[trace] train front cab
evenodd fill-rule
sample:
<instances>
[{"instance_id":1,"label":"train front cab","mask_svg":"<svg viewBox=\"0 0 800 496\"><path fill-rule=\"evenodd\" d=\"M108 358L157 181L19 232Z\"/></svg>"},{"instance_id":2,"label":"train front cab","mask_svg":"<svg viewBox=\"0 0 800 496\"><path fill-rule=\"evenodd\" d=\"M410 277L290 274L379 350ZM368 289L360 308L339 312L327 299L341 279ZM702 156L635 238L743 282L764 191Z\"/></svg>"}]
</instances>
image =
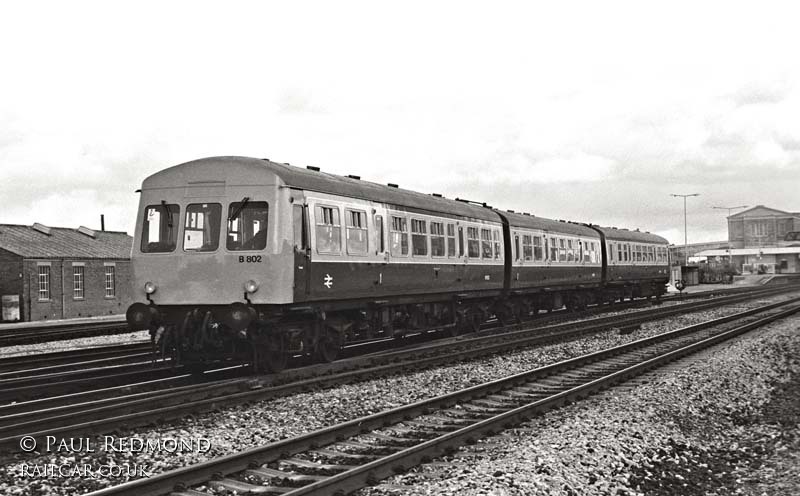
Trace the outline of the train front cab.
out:
<instances>
[{"instance_id":1,"label":"train front cab","mask_svg":"<svg viewBox=\"0 0 800 496\"><path fill-rule=\"evenodd\" d=\"M164 349L177 343L186 358L199 351L203 356L193 358L201 361L227 358L240 353L252 353L245 341L247 328L257 316L256 306L291 302L293 281L294 250L287 240L293 237L291 218L291 190L282 187L279 178L258 163L220 159L205 159L169 168L146 179L142 187L132 254L134 293L139 301L130 307L127 313L129 325L134 329L149 329Z\"/></svg>"}]
</instances>

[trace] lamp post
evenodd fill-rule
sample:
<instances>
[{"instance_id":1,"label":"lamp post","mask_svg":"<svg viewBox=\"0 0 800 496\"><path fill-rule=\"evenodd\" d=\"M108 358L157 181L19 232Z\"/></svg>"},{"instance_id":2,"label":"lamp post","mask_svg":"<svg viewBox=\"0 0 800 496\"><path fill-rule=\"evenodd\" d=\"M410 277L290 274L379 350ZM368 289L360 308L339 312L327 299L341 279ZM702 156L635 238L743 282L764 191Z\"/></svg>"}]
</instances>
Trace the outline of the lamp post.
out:
<instances>
[{"instance_id":1,"label":"lamp post","mask_svg":"<svg viewBox=\"0 0 800 496\"><path fill-rule=\"evenodd\" d=\"M744 205L740 206L726 207L712 206L713 210L714 209L728 210L728 215L726 220L728 220L731 215L732 210L744 208L748 208L748 205ZM730 232L728 229L728 250L729 262L731 262L731 251L730 236Z\"/></svg>"},{"instance_id":2,"label":"lamp post","mask_svg":"<svg viewBox=\"0 0 800 496\"><path fill-rule=\"evenodd\" d=\"M686 198L689 197L699 196L699 194L671 194L671 196L676 197L682 197L684 204L684 235L685 239L684 242L684 266L688 265L688 243L687 226L686 203Z\"/></svg>"}]
</instances>

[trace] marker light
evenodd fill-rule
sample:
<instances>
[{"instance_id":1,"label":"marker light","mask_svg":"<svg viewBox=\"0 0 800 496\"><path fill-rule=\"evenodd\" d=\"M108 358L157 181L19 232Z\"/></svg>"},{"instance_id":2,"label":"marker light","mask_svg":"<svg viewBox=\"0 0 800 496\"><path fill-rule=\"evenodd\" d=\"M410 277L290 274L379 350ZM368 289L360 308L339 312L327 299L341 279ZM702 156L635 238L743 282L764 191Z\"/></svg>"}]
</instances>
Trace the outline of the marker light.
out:
<instances>
[{"instance_id":1,"label":"marker light","mask_svg":"<svg viewBox=\"0 0 800 496\"><path fill-rule=\"evenodd\" d=\"M156 291L157 287L155 283L149 281L145 283L144 288L146 294L152 294Z\"/></svg>"},{"instance_id":2,"label":"marker light","mask_svg":"<svg viewBox=\"0 0 800 496\"><path fill-rule=\"evenodd\" d=\"M244 288L247 293L255 293L258 289L258 285L255 281L251 280L249 280L244 284Z\"/></svg>"}]
</instances>

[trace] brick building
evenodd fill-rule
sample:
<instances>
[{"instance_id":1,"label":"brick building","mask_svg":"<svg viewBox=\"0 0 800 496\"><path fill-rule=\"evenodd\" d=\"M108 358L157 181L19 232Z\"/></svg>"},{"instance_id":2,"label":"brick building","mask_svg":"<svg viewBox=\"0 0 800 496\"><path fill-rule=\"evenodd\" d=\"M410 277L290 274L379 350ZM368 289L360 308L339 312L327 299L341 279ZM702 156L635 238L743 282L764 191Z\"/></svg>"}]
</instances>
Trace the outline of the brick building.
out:
<instances>
[{"instance_id":1,"label":"brick building","mask_svg":"<svg viewBox=\"0 0 800 496\"><path fill-rule=\"evenodd\" d=\"M700 256L725 258L730 257L734 265L744 273L800 273L800 242L796 233L800 231L800 212L789 212L759 205L728 217L728 248L703 250L695 255Z\"/></svg>"},{"instance_id":2,"label":"brick building","mask_svg":"<svg viewBox=\"0 0 800 496\"><path fill-rule=\"evenodd\" d=\"M37 223L32 226L0 224L0 286L1 308L0 321L29 321L84 317L124 313L132 302L130 257L132 238L123 232L96 231L83 227L77 229L49 227Z\"/></svg>"}]
</instances>

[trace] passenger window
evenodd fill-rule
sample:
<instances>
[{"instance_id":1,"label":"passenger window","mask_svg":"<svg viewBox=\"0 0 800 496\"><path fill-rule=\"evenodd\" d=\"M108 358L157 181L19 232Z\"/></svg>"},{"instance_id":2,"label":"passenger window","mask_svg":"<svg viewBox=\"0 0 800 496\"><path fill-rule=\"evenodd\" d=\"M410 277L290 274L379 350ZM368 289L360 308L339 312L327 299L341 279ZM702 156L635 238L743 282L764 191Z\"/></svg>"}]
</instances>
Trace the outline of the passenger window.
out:
<instances>
[{"instance_id":1,"label":"passenger window","mask_svg":"<svg viewBox=\"0 0 800 496\"><path fill-rule=\"evenodd\" d=\"M533 260L533 252L532 239L531 235L523 235L522 246L523 244L523 257L525 261L529 261Z\"/></svg>"},{"instance_id":2,"label":"passenger window","mask_svg":"<svg viewBox=\"0 0 800 496\"><path fill-rule=\"evenodd\" d=\"M502 258L500 238L500 234L498 230L492 230L493 238L494 257L497 261Z\"/></svg>"},{"instance_id":3,"label":"passenger window","mask_svg":"<svg viewBox=\"0 0 800 496\"><path fill-rule=\"evenodd\" d=\"M464 239L463 227L459 226L458 230L459 246L459 257L463 257L465 252Z\"/></svg>"},{"instance_id":4,"label":"passenger window","mask_svg":"<svg viewBox=\"0 0 800 496\"><path fill-rule=\"evenodd\" d=\"M562 238L559 238L559 256L558 258L559 262L566 262L567 260L567 255L566 240Z\"/></svg>"},{"instance_id":5,"label":"passenger window","mask_svg":"<svg viewBox=\"0 0 800 496\"><path fill-rule=\"evenodd\" d=\"M317 252L323 254L339 254L341 250L341 227L338 207L321 206L317 204L315 212L316 230L316 244Z\"/></svg>"},{"instance_id":6,"label":"passenger window","mask_svg":"<svg viewBox=\"0 0 800 496\"><path fill-rule=\"evenodd\" d=\"M467 250L468 257L473 258L480 258L480 248L479 229L475 227L467 227L467 244L468 252Z\"/></svg>"},{"instance_id":7,"label":"passenger window","mask_svg":"<svg viewBox=\"0 0 800 496\"><path fill-rule=\"evenodd\" d=\"M492 244L491 229L481 229L481 251L483 259L492 259Z\"/></svg>"},{"instance_id":8,"label":"passenger window","mask_svg":"<svg viewBox=\"0 0 800 496\"><path fill-rule=\"evenodd\" d=\"M427 244L428 239L426 221L416 219L412 219L412 255L417 256L427 256L428 249Z\"/></svg>"},{"instance_id":9,"label":"passenger window","mask_svg":"<svg viewBox=\"0 0 800 496\"><path fill-rule=\"evenodd\" d=\"M455 224L447 224L447 249L448 257L456 257L456 247L455 228Z\"/></svg>"},{"instance_id":10,"label":"passenger window","mask_svg":"<svg viewBox=\"0 0 800 496\"><path fill-rule=\"evenodd\" d=\"M392 223L390 231L390 248L392 256L408 256L408 241L407 222L405 217L392 216Z\"/></svg>"},{"instance_id":11,"label":"passenger window","mask_svg":"<svg viewBox=\"0 0 800 496\"><path fill-rule=\"evenodd\" d=\"M533 236L533 256L536 261L542 261L544 258L544 254L542 244L542 238L539 236Z\"/></svg>"},{"instance_id":12,"label":"passenger window","mask_svg":"<svg viewBox=\"0 0 800 496\"><path fill-rule=\"evenodd\" d=\"M347 209L346 212L346 232L347 254L366 254L368 250L368 232L366 218L366 212Z\"/></svg>"},{"instance_id":13,"label":"passenger window","mask_svg":"<svg viewBox=\"0 0 800 496\"><path fill-rule=\"evenodd\" d=\"M180 207L176 204L168 204L163 201L161 205L150 205L145 208L141 240L141 251L144 253L157 253L174 251L176 246L180 211Z\"/></svg>"},{"instance_id":14,"label":"passenger window","mask_svg":"<svg viewBox=\"0 0 800 496\"><path fill-rule=\"evenodd\" d=\"M558 262L559 256L558 246L558 242L557 238L552 237L548 240L550 247L550 252L549 260L552 262Z\"/></svg>"},{"instance_id":15,"label":"passenger window","mask_svg":"<svg viewBox=\"0 0 800 496\"><path fill-rule=\"evenodd\" d=\"M251 202L247 197L240 202L232 202L229 207L226 248L231 251L254 250L262 250L266 247L267 235L268 206L267 202Z\"/></svg>"},{"instance_id":16,"label":"passenger window","mask_svg":"<svg viewBox=\"0 0 800 496\"><path fill-rule=\"evenodd\" d=\"M431 255L435 257L441 257L445 256L445 247L444 224L440 222L430 222L431 246Z\"/></svg>"}]
</instances>

